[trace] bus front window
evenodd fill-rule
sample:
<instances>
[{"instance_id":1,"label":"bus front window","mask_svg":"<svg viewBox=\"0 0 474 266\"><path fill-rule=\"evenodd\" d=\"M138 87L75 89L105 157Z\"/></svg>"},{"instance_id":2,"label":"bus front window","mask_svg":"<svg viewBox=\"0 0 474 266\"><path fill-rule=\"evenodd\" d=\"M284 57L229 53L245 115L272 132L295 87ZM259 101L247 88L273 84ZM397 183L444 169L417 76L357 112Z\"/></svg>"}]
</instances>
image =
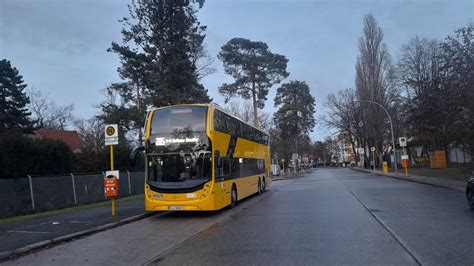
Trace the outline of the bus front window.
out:
<instances>
[{"instance_id":1,"label":"bus front window","mask_svg":"<svg viewBox=\"0 0 474 266\"><path fill-rule=\"evenodd\" d=\"M148 155L148 182L165 183L174 182L191 183L195 183L192 181L207 181L211 179L212 169L211 152L197 152L193 153L173 153L154 155Z\"/></svg>"},{"instance_id":2,"label":"bus front window","mask_svg":"<svg viewBox=\"0 0 474 266\"><path fill-rule=\"evenodd\" d=\"M184 106L180 107L173 107L156 110L151 121L151 127L149 141L151 145L150 147L152 151L175 152L188 149L196 150L205 147L207 148L209 144L206 132L206 127L207 107L199 106Z\"/></svg>"}]
</instances>

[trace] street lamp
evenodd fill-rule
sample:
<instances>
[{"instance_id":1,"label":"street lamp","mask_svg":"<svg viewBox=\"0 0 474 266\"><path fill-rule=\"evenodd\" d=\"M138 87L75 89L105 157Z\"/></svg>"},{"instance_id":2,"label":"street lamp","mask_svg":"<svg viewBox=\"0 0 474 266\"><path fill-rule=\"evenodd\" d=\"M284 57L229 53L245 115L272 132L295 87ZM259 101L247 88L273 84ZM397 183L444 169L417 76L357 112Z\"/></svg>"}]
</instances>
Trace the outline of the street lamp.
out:
<instances>
[{"instance_id":1,"label":"street lamp","mask_svg":"<svg viewBox=\"0 0 474 266\"><path fill-rule=\"evenodd\" d=\"M398 171L396 154L396 150L394 134L393 127L392 119L388 111L380 104L374 101L362 100L355 100L355 102L363 102L375 104L384 110L387 115L388 116L391 128L391 132L393 149L394 158L395 168L396 175L398 175ZM374 166L375 164L375 157L374 159Z\"/></svg>"}]
</instances>

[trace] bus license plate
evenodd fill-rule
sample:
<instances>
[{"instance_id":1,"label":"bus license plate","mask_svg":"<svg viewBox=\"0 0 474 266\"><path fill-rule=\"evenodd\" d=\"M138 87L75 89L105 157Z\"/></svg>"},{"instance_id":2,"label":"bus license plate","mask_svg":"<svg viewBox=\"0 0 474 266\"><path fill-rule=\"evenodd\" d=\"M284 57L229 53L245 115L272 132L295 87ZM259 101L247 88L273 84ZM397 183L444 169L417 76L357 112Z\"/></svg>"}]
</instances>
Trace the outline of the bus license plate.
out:
<instances>
[{"instance_id":1,"label":"bus license plate","mask_svg":"<svg viewBox=\"0 0 474 266\"><path fill-rule=\"evenodd\" d=\"M172 211L183 210L183 206L170 206L169 205L168 210Z\"/></svg>"}]
</instances>

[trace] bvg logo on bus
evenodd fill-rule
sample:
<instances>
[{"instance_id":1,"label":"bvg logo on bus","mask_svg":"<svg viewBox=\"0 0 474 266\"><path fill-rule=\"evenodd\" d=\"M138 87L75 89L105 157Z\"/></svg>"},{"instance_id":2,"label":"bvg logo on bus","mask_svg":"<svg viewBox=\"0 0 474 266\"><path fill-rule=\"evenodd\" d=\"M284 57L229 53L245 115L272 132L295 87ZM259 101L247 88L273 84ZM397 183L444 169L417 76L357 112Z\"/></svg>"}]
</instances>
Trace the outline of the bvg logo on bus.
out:
<instances>
[{"instance_id":1,"label":"bvg logo on bus","mask_svg":"<svg viewBox=\"0 0 474 266\"><path fill-rule=\"evenodd\" d=\"M107 171L106 173L106 177L104 180L104 195L107 197L116 197L119 195L118 184L119 175L119 171Z\"/></svg>"}]
</instances>

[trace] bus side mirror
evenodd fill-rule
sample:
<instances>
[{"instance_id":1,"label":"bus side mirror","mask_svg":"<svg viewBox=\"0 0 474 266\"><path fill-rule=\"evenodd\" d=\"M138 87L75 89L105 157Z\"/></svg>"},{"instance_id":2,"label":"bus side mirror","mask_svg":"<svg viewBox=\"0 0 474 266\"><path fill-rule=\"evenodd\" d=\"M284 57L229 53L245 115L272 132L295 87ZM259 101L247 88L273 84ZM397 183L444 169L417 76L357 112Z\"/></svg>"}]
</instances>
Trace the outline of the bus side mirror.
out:
<instances>
[{"instance_id":1,"label":"bus side mirror","mask_svg":"<svg viewBox=\"0 0 474 266\"><path fill-rule=\"evenodd\" d=\"M137 159L138 155L140 152L145 150L145 147L143 146L138 146L140 147L135 147L132 151L129 157L129 161L132 167L134 167L136 164Z\"/></svg>"}]
</instances>

